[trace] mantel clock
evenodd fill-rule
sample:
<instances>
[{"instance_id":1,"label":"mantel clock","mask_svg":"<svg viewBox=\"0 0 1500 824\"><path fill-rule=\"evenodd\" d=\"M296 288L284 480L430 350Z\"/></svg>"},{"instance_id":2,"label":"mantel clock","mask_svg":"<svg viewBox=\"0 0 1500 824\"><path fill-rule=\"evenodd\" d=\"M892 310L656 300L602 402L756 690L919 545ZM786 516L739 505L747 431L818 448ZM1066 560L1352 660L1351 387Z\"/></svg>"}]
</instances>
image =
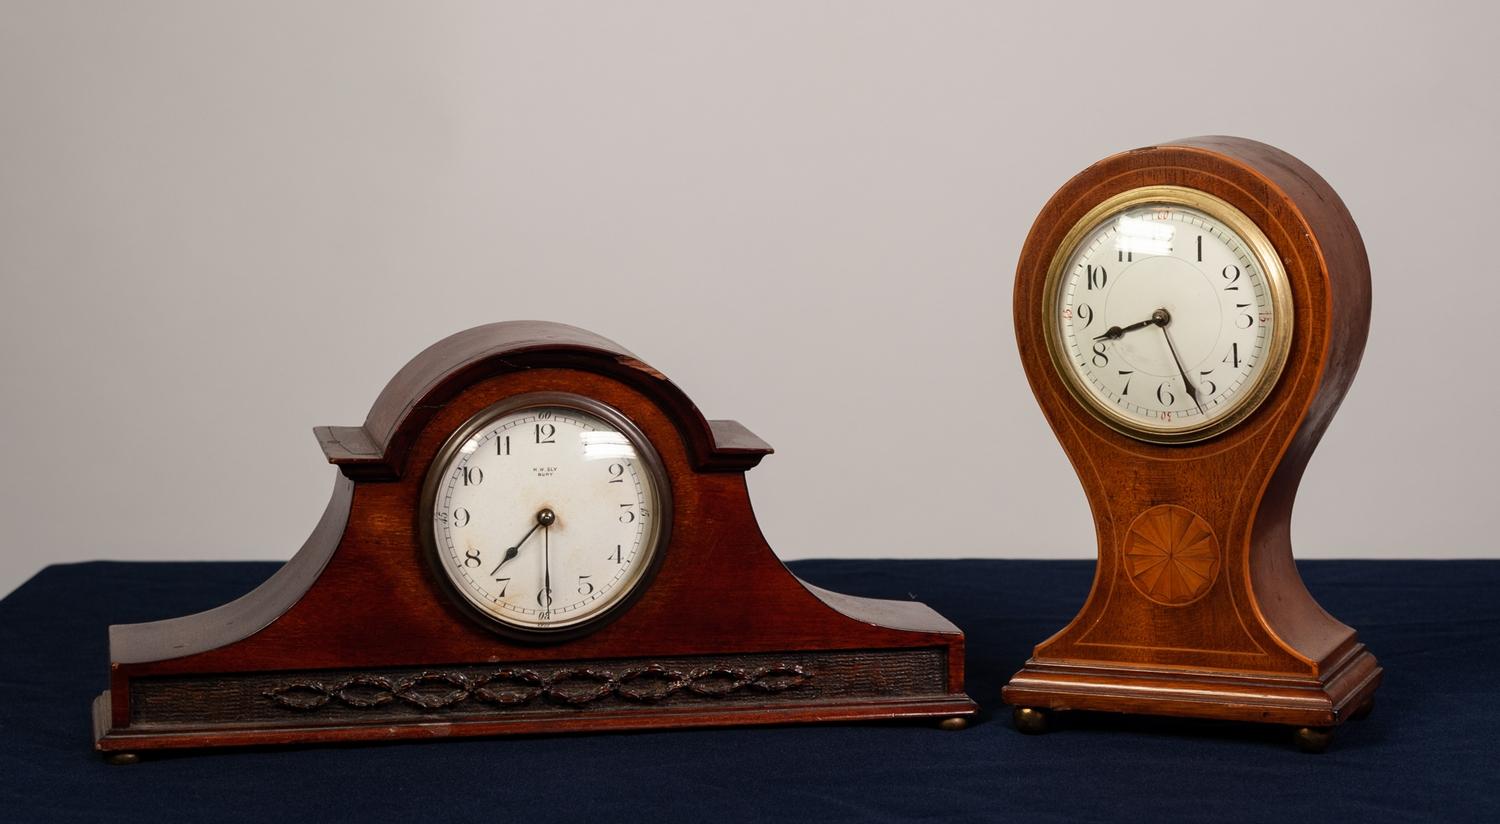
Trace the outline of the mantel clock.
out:
<instances>
[{"instance_id":1,"label":"mantel clock","mask_svg":"<svg viewBox=\"0 0 1500 824\"><path fill-rule=\"evenodd\" d=\"M341 470L327 511L302 549L265 584L238 600L194 616L110 628L111 686L94 702L95 746L125 763L149 749L437 738L497 734L932 717L959 728L976 707L963 691L964 636L924 604L849 597L804 584L782 565L760 532L750 506L744 474L772 450L734 421L709 421L668 378L608 339L569 326L518 321L473 328L434 344L403 368L384 389L362 426L317 428L323 452Z\"/></svg>"},{"instance_id":2,"label":"mantel clock","mask_svg":"<svg viewBox=\"0 0 1500 824\"><path fill-rule=\"evenodd\" d=\"M1306 463L1353 379L1367 336L1370 307L1369 267L1359 232L1340 198L1317 173L1284 151L1237 137L1204 137L1130 151L1101 161L1070 180L1041 211L1024 245L1016 276L1014 311L1020 355L1037 400L1082 481L1095 520L1099 560L1091 593L1075 620L1040 646L1003 692L1022 731L1042 731L1050 710L1087 709L1289 724L1304 750L1325 748L1334 725L1369 708L1382 671L1355 633L1324 611L1307 591L1293 562L1289 527L1293 500Z\"/></svg>"}]
</instances>

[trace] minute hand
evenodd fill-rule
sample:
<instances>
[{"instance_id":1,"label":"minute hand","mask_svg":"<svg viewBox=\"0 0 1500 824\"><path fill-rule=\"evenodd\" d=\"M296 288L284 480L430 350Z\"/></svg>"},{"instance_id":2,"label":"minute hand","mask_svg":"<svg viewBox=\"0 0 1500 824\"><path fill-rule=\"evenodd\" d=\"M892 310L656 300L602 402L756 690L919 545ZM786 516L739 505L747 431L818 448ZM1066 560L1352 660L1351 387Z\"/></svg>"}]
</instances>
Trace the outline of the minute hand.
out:
<instances>
[{"instance_id":1,"label":"minute hand","mask_svg":"<svg viewBox=\"0 0 1500 824\"><path fill-rule=\"evenodd\" d=\"M1207 415L1199 400L1197 390L1190 381L1168 331L1166 322L1162 322L1160 326L1176 365L1182 378L1188 395L1194 402L1201 414Z\"/></svg>"}]
</instances>

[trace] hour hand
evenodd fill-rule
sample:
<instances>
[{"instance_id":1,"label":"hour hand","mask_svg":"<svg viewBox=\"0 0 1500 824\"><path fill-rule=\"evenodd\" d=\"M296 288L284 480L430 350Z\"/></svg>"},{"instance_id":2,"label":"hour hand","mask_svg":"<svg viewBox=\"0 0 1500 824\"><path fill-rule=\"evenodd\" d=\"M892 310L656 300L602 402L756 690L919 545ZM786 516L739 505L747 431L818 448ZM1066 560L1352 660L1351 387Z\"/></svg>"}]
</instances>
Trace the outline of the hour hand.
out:
<instances>
[{"instance_id":1,"label":"hour hand","mask_svg":"<svg viewBox=\"0 0 1500 824\"><path fill-rule=\"evenodd\" d=\"M1154 314L1152 318L1131 324L1125 327L1113 326L1108 329L1102 334L1093 339L1097 341L1102 340L1112 340L1120 338L1126 333L1138 329L1160 324L1159 320Z\"/></svg>"},{"instance_id":2,"label":"hour hand","mask_svg":"<svg viewBox=\"0 0 1500 824\"><path fill-rule=\"evenodd\" d=\"M501 560L492 571L491 575L496 574L505 563L517 557L519 550L519 545L507 548ZM528 538L530 533L528 533Z\"/></svg>"},{"instance_id":3,"label":"hour hand","mask_svg":"<svg viewBox=\"0 0 1500 824\"><path fill-rule=\"evenodd\" d=\"M555 515L550 508L542 508L536 516L536 522L516 544L511 547L507 548L501 560L492 571L490 575L495 575L505 563L517 557L520 549L537 529L548 526L555 521Z\"/></svg>"}]
</instances>

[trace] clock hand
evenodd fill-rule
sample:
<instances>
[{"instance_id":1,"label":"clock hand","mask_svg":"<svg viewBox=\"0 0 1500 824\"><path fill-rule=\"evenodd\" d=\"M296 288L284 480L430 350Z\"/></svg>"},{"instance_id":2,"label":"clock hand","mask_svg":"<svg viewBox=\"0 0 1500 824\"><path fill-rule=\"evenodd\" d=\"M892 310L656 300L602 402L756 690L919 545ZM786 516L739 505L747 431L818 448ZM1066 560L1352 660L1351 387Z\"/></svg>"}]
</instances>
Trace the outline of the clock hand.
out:
<instances>
[{"instance_id":1,"label":"clock hand","mask_svg":"<svg viewBox=\"0 0 1500 824\"><path fill-rule=\"evenodd\" d=\"M1167 328L1170 321L1170 316L1164 308L1153 313L1153 319L1160 317L1159 324L1183 381L1188 395L1194 402L1201 414L1207 415L1199 400L1197 390L1190 381L1184 368Z\"/></svg>"},{"instance_id":2,"label":"clock hand","mask_svg":"<svg viewBox=\"0 0 1500 824\"><path fill-rule=\"evenodd\" d=\"M549 538L550 526L545 526L543 530L544 539L544 585L543 590L546 607L550 608L552 601L550 582L550 542Z\"/></svg>"},{"instance_id":3,"label":"clock hand","mask_svg":"<svg viewBox=\"0 0 1500 824\"><path fill-rule=\"evenodd\" d=\"M555 514L549 508L544 508L536 515L536 522L516 544L506 549L504 556L491 573L493 577L503 565L517 556L520 548L538 528L549 525L555 521Z\"/></svg>"},{"instance_id":4,"label":"clock hand","mask_svg":"<svg viewBox=\"0 0 1500 824\"><path fill-rule=\"evenodd\" d=\"M1113 340L1122 337L1125 333L1149 326L1154 325L1162 325L1163 322L1156 315L1165 310L1159 310L1149 319L1131 324L1125 327L1112 326L1103 334L1095 337L1094 340Z\"/></svg>"}]
</instances>

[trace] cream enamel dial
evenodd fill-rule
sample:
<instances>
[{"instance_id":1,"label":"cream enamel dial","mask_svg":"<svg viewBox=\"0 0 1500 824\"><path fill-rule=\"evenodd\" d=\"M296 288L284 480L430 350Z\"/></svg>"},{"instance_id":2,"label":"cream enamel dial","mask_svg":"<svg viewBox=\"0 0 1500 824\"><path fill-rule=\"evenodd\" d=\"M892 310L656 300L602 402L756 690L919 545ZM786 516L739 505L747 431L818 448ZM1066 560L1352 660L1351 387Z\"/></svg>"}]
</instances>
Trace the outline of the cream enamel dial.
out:
<instances>
[{"instance_id":1,"label":"cream enamel dial","mask_svg":"<svg viewBox=\"0 0 1500 824\"><path fill-rule=\"evenodd\" d=\"M474 609L506 628L535 634L584 627L624 605L644 582L662 543L667 488L659 460L640 432L615 410L580 396L541 394L519 398L481 413L452 436L429 473L424 499L430 551L453 589Z\"/></svg>"},{"instance_id":2,"label":"cream enamel dial","mask_svg":"<svg viewBox=\"0 0 1500 824\"><path fill-rule=\"evenodd\" d=\"M1102 421L1132 437L1157 442L1197 441L1219 434L1243 420L1270 392L1286 359L1292 326L1291 301L1279 259L1263 233L1234 207L1202 192L1166 186L1132 190L1100 204L1080 221L1059 249L1050 272L1046 294L1048 344L1053 360L1076 398Z\"/></svg>"}]
</instances>

